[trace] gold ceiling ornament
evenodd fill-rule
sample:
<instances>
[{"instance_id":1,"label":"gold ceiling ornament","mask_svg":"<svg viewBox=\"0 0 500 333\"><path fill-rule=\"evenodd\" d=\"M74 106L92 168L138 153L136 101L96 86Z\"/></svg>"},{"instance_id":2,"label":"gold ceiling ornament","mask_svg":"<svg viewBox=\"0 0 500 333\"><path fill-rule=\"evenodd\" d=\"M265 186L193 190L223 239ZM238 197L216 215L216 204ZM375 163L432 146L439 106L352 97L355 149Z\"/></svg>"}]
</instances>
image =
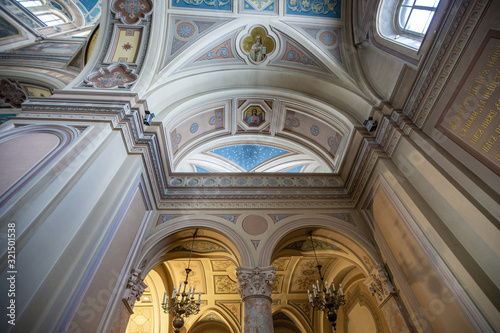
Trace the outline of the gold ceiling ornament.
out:
<instances>
[{"instance_id":1,"label":"gold ceiling ornament","mask_svg":"<svg viewBox=\"0 0 500 333\"><path fill-rule=\"evenodd\" d=\"M342 288L341 284L339 284L339 290L335 289L334 281L333 279L330 287L327 282L325 282L321 272L321 266L318 261L312 237L312 231L308 232L313 248L314 254L320 279L316 281L316 285L312 283L313 294L308 289L308 298L313 310L316 309L320 311L325 311L328 319L336 332L336 328L337 310L346 303L345 297Z\"/></svg>"},{"instance_id":2,"label":"gold ceiling ornament","mask_svg":"<svg viewBox=\"0 0 500 333\"><path fill-rule=\"evenodd\" d=\"M189 268L192 256L194 241L198 231L197 228L193 234L193 236L188 266L185 270L186 272L186 276L183 287L180 283L178 290L174 285L172 296L169 298L167 295L167 291L164 292L164 296L162 306L164 313L171 314L174 318L173 322L174 332L179 333L179 329L184 325L184 319L191 315L195 315L199 313L201 300L201 292L199 293L197 303L195 300L194 295L196 286L192 287L186 292L189 274L192 270Z\"/></svg>"}]
</instances>

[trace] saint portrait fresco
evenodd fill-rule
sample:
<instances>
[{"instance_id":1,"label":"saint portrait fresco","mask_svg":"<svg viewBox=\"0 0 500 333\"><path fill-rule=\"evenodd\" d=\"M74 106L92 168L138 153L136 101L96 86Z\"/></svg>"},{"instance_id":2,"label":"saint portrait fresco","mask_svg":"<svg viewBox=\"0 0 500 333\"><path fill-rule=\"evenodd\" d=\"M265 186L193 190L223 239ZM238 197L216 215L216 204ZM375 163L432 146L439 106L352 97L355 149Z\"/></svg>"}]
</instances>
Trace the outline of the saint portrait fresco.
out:
<instances>
[{"instance_id":1,"label":"saint portrait fresco","mask_svg":"<svg viewBox=\"0 0 500 333\"><path fill-rule=\"evenodd\" d=\"M265 119L265 114L260 107L256 106L250 106L249 108L245 110L243 117L243 118L245 122L248 126L257 126L261 124Z\"/></svg>"},{"instance_id":2,"label":"saint portrait fresco","mask_svg":"<svg viewBox=\"0 0 500 333\"><path fill-rule=\"evenodd\" d=\"M266 30L262 27L256 27L249 33L251 34L243 39L242 47L252 61L257 63L265 60L267 55L273 52L275 48L275 43L272 37L268 36Z\"/></svg>"}]
</instances>

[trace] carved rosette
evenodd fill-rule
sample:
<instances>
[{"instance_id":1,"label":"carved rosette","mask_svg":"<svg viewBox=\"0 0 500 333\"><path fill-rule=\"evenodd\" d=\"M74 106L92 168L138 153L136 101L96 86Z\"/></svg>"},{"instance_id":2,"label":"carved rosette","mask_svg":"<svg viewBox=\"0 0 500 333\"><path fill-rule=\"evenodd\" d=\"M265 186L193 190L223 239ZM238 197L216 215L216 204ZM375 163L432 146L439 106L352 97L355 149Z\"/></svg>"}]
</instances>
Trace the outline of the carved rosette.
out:
<instances>
[{"instance_id":1,"label":"carved rosette","mask_svg":"<svg viewBox=\"0 0 500 333\"><path fill-rule=\"evenodd\" d=\"M111 9L122 22L126 24L137 24L140 20L145 18L152 13L153 5L150 0L114 0L111 5Z\"/></svg>"},{"instance_id":2,"label":"carved rosette","mask_svg":"<svg viewBox=\"0 0 500 333\"><path fill-rule=\"evenodd\" d=\"M249 297L266 297L271 298L272 289L275 278L276 267L272 266L263 268L255 267L256 268L246 267L240 267L236 268L239 285L238 289L243 301Z\"/></svg>"},{"instance_id":3,"label":"carved rosette","mask_svg":"<svg viewBox=\"0 0 500 333\"><path fill-rule=\"evenodd\" d=\"M123 299L122 300L130 313L133 314L133 309L135 302L139 300L147 286L140 277L141 270L137 269L132 269L127 284Z\"/></svg>"},{"instance_id":4,"label":"carved rosette","mask_svg":"<svg viewBox=\"0 0 500 333\"><path fill-rule=\"evenodd\" d=\"M382 265L375 265L370 275L364 282L368 289L376 298L380 306L389 298L391 294L395 294L398 293L390 281L386 272Z\"/></svg>"}]
</instances>

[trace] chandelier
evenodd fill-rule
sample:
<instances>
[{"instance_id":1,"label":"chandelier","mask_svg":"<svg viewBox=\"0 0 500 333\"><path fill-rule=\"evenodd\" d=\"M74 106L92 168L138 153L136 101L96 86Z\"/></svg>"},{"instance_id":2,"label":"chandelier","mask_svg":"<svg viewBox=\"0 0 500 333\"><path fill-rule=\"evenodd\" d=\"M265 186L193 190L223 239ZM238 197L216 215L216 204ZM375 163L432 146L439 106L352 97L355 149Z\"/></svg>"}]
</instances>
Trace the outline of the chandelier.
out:
<instances>
[{"instance_id":1,"label":"chandelier","mask_svg":"<svg viewBox=\"0 0 500 333\"><path fill-rule=\"evenodd\" d=\"M312 308L321 311L325 311L328 319L332 325L334 330L336 331L336 327L337 311L341 306L345 305L345 297L340 283L339 286L339 290L335 289L334 281L333 279L330 287L324 279L321 272L322 266L319 264L316 253L312 236L312 231L308 231L313 249L319 275L320 279L316 281L316 285L312 284L313 294L308 289L308 298Z\"/></svg>"},{"instance_id":2,"label":"chandelier","mask_svg":"<svg viewBox=\"0 0 500 333\"><path fill-rule=\"evenodd\" d=\"M201 298L201 293L199 293L197 303L194 296L196 286L190 287L188 291L186 291L188 282L188 276L192 270L189 268L192 256L194 245L194 241L198 231L198 229L196 229L193 235L188 266L185 270L186 276L183 287L181 282L178 289L174 286L172 295L169 299L167 295L167 291L164 292L162 307L165 313L172 315L174 317L173 324L176 333L180 332L179 330L184 324L184 319L191 315L195 315L199 313Z\"/></svg>"}]
</instances>

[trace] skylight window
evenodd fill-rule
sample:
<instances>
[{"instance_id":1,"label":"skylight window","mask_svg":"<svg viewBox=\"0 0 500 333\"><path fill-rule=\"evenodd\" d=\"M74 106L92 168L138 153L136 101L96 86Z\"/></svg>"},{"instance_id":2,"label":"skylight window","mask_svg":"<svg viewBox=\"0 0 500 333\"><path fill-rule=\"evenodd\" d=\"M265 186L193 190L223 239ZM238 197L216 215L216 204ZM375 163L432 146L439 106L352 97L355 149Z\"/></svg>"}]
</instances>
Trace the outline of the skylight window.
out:
<instances>
[{"instance_id":1,"label":"skylight window","mask_svg":"<svg viewBox=\"0 0 500 333\"><path fill-rule=\"evenodd\" d=\"M42 22L47 26L53 26L68 22L68 16L63 9L57 2L53 1L49 2L38 0L17 0L18 3L25 8L34 15Z\"/></svg>"},{"instance_id":2,"label":"skylight window","mask_svg":"<svg viewBox=\"0 0 500 333\"><path fill-rule=\"evenodd\" d=\"M30 7L42 6L44 4L39 0L27 0L29 1L18 0L17 2L23 6L27 8Z\"/></svg>"},{"instance_id":3,"label":"skylight window","mask_svg":"<svg viewBox=\"0 0 500 333\"><path fill-rule=\"evenodd\" d=\"M425 35L434 15L440 0L403 0L400 5L398 19L399 28L409 33L413 33L421 36Z\"/></svg>"},{"instance_id":4,"label":"skylight window","mask_svg":"<svg viewBox=\"0 0 500 333\"><path fill-rule=\"evenodd\" d=\"M64 20L58 16L53 14L41 14L43 15L38 15L37 17L48 26L52 26L64 23Z\"/></svg>"}]
</instances>

